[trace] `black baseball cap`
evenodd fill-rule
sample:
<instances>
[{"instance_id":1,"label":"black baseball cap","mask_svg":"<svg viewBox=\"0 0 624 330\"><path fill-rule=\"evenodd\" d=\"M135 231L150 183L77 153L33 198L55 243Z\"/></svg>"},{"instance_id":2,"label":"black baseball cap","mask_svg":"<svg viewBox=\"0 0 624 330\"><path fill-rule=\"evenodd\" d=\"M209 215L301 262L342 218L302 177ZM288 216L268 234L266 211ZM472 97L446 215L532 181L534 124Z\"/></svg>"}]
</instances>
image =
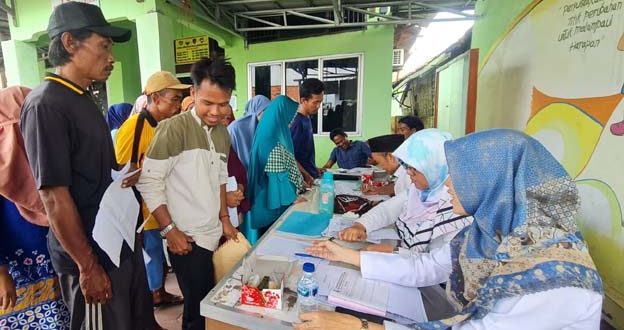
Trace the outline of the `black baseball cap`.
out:
<instances>
[{"instance_id":1,"label":"black baseball cap","mask_svg":"<svg viewBox=\"0 0 624 330\"><path fill-rule=\"evenodd\" d=\"M129 40L131 36L131 30L113 26L107 22L101 10L98 6L80 2L72 1L57 6L51 14L47 30L48 34L51 39L65 32L80 29L86 29L104 37L109 37L115 42L125 42Z\"/></svg>"}]
</instances>

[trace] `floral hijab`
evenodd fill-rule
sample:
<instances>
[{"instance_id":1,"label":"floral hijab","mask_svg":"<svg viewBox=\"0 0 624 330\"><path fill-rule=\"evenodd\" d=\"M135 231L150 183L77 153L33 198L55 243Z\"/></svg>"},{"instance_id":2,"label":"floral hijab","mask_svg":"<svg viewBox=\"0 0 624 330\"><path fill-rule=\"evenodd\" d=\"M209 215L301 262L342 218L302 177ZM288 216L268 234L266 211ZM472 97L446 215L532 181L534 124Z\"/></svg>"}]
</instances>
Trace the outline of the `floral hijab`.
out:
<instances>
[{"instance_id":1,"label":"floral hijab","mask_svg":"<svg viewBox=\"0 0 624 330\"><path fill-rule=\"evenodd\" d=\"M469 319L481 319L489 313L500 299L522 296L557 288L570 287L581 288L603 293L602 281L588 252L586 244L576 225L575 217L579 207L579 199L576 185L564 169L538 141L521 132L505 129L498 129L475 133L445 144L449 170L458 197L466 212L474 216L474 221L451 241L453 271L447 285L447 295L460 311L458 315L449 319L415 325L419 329L437 329L446 328Z\"/></svg>"}]
</instances>

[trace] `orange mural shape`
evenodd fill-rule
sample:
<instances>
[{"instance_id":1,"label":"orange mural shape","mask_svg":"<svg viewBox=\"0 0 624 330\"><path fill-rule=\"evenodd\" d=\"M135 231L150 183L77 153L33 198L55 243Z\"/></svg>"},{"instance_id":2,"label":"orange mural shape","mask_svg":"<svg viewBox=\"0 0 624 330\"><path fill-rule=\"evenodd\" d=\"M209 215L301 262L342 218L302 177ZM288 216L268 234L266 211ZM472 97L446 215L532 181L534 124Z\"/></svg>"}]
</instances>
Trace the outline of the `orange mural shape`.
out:
<instances>
[{"instance_id":1,"label":"orange mural shape","mask_svg":"<svg viewBox=\"0 0 624 330\"><path fill-rule=\"evenodd\" d=\"M622 93L601 97L579 98L573 99L561 98L549 96L534 87L531 106L531 114L529 120L542 110L547 106L554 103L563 103L571 105L582 111L595 120L602 126L604 127L620 102L621 102L624 97Z\"/></svg>"}]
</instances>

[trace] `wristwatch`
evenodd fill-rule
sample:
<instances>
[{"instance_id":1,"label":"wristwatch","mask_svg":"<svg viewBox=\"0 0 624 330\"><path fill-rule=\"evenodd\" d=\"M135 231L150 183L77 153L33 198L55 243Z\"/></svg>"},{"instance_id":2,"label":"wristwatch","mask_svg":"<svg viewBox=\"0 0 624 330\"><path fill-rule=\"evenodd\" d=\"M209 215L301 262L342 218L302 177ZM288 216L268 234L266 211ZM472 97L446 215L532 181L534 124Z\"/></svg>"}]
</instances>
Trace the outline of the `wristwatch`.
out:
<instances>
[{"instance_id":1,"label":"wristwatch","mask_svg":"<svg viewBox=\"0 0 624 330\"><path fill-rule=\"evenodd\" d=\"M360 319L361 321L361 329L359 330L367 330L369 329L368 322L366 319Z\"/></svg>"},{"instance_id":2,"label":"wristwatch","mask_svg":"<svg viewBox=\"0 0 624 330\"><path fill-rule=\"evenodd\" d=\"M160 232L160 237L164 239L168 233L176 227L174 223L172 221L171 223L163 228Z\"/></svg>"}]
</instances>

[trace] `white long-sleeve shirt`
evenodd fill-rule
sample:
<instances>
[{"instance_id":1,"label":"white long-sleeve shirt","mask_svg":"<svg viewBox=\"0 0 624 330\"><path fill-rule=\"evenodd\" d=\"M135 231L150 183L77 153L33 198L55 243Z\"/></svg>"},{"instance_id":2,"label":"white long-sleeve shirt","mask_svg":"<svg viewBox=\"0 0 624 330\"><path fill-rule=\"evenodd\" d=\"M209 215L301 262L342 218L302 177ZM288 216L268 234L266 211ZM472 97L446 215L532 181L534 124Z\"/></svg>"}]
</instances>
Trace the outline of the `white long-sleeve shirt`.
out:
<instances>
[{"instance_id":1,"label":"white long-sleeve shirt","mask_svg":"<svg viewBox=\"0 0 624 330\"><path fill-rule=\"evenodd\" d=\"M380 229L395 223L403 211L404 205L407 198L407 190L404 191L385 201L372 208L361 217L355 221L361 223L366 229L367 233Z\"/></svg>"},{"instance_id":2,"label":"white long-sleeve shirt","mask_svg":"<svg viewBox=\"0 0 624 330\"><path fill-rule=\"evenodd\" d=\"M491 312L481 319L477 320L469 320L454 326L452 330L522 330L526 329L539 330L561 329L570 330L588 330L599 329L602 303L602 296L596 292L584 289L569 287L550 290L517 297L500 299L495 305ZM450 246L446 244L441 247L434 249L427 253L394 254L371 252L361 252L361 270L363 278L381 280L406 286L428 286L445 281L451 274L451 261ZM385 330L405 330L411 328L390 322L384 322ZM392 272L387 271L392 268Z\"/></svg>"}]
</instances>

